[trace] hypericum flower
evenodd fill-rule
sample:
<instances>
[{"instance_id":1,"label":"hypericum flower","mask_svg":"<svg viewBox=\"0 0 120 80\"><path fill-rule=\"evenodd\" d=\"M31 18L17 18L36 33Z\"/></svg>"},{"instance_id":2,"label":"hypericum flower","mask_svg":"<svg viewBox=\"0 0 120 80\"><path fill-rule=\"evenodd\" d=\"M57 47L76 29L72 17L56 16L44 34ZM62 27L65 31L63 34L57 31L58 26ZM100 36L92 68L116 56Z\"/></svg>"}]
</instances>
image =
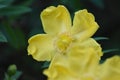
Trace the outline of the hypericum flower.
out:
<instances>
[{"instance_id":1,"label":"hypericum flower","mask_svg":"<svg viewBox=\"0 0 120 80\"><path fill-rule=\"evenodd\" d=\"M29 55L32 55L34 59L38 60L39 61L50 60L58 53L60 53L65 54L71 46L77 44L77 45L81 44L81 43L89 38L95 33L99 26L98 25L95 21L94 16L90 13L88 13L86 9L77 11L75 14L73 21L73 23L71 23L71 20L70 15L68 11L64 6L60 5L57 7L51 6L42 11L41 15L42 25L43 23L43 28L45 32L45 34L38 34L30 38L28 42L29 42L28 51ZM93 42L90 44L94 44L94 40ZM99 54L100 56L103 54Z\"/></svg>"},{"instance_id":2,"label":"hypericum flower","mask_svg":"<svg viewBox=\"0 0 120 80\"><path fill-rule=\"evenodd\" d=\"M85 48L78 49L74 48L76 47L75 45L72 49L71 47L71 51L68 52L67 56L62 56L61 54L57 54L59 55L55 57L54 58L51 63L49 68L44 71L44 74L49 78L46 80L120 80L120 56L115 56L106 60L103 64L99 64L99 62L98 55L96 55L96 51L94 47L83 46L83 45L87 43L85 41L82 46L82 44L81 43L80 47L84 47ZM88 39L87 44L89 43L90 44L89 40ZM97 49L98 51L97 52L100 50L98 49Z\"/></svg>"}]
</instances>

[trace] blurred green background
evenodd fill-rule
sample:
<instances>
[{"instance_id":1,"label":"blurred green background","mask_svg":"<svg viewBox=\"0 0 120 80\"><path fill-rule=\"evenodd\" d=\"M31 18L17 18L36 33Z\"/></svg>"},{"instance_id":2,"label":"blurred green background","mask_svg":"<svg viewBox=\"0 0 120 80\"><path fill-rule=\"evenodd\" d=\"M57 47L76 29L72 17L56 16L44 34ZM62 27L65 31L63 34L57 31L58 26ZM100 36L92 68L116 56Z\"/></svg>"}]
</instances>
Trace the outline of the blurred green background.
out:
<instances>
[{"instance_id":1,"label":"blurred green background","mask_svg":"<svg viewBox=\"0 0 120 80\"><path fill-rule=\"evenodd\" d=\"M22 72L21 76L16 80L46 80L46 78L42 73L43 69L46 68L46 63L44 62L39 62L35 61L32 57L27 55L27 48L28 44L27 41L31 36L36 34L38 33L42 33L44 32L42 26L41 21L39 16L42 10L51 5L56 6L60 4L65 5L68 9L70 12L72 19L74 15L74 12L79 10L82 9L88 9L89 12L93 13L96 19L96 20L100 27L99 29L93 37L98 37L102 39L98 40L99 44L100 43L103 48L104 53L105 51L103 58L102 56L102 60L104 60L109 57L116 55L119 55L120 53L119 49L120 49L120 4L120 0L0 0L0 80L8 80L10 79L5 79L5 73L8 74L8 66L12 64L14 64L17 66L17 70ZM102 37L106 37L110 39L102 38L100 37Z\"/></svg>"}]
</instances>

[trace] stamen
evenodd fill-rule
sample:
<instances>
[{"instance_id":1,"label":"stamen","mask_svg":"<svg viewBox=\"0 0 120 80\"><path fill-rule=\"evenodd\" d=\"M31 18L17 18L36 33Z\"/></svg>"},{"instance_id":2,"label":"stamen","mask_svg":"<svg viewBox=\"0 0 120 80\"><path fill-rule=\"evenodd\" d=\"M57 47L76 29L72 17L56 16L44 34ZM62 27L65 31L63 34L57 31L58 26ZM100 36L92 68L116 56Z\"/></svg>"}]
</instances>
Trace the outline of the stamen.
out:
<instances>
[{"instance_id":1,"label":"stamen","mask_svg":"<svg viewBox=\"0 0 120 80\"><path fill-rule=\"evenodd\" d=\"M69 35L65 33L60 35L59 36L56 40L55 45L60 52L64 53L67 49L68 48L72 41L72 37Z\"/></svg>"}]
</instances>

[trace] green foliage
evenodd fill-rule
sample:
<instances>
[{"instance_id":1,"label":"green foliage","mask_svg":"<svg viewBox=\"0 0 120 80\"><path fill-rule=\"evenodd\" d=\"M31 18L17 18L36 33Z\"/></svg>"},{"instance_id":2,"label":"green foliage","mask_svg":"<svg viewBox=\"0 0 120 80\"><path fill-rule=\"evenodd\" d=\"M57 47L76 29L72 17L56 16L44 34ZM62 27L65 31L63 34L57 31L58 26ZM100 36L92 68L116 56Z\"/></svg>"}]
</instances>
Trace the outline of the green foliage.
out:
<instances>
[{"instance_id":1,"label":"green foliage","mask_svg":"<svg viewBox=\"0 0 120 80\"><path fill-rule=\"evenodd\" d=\"M93 4L99 8L103 9L104 8L104 4L103 0L90 0Z\"/></svg>"},{"instance_id":2,"label":"green foliage","mask_svg":"<svg viewBox=\"0 0 120 80\"><path fill-rule=\"evenodd\" d=\"M0 15L1 19L0 26L1 24L0 28L4 33L7 39L9 44L13 47L17 49L24 48L26 44L25 36L23 31L21 30L19 25L17 24L14 28L12 24L14 24L12 23L16 24L16 20L21 18L22 14L23 14L27 13L31 11L31 8L29 8L30 3L34 0L28 0L21 2L23 4L18 3L17 5L13 4L14 2L15 4L16 0L0 0ZM0 38L1 36L1 41L3 41L3 38L5 42L5 36L4 38L1 34Z\"/></svg>"},{"instance_id":3,"label":"green foliage","mask_svg":"<svg viewBox=\"0 0 120 80\"><path fill-rule=\"evenodd\" d=\"M6 36L8 40L10 45L15 48L18 49L22 48L23 47L24 49L25 45L25 41L26 43L25 37L23 32L19 27L13 28L10 24L10 23L6 21L2 24L4 25L3 28L6 34Z\"/></svg>"},{"instance_id":4,"label":"green foliage","mask_svg":"<svg viewBox=\"0 0 120 80\"><path fill-rule=\"evenodd\" d=\"M60 0L60 2L66 4L64 5L68 5L71 9L72 7L74 11L84 8L83 7L82 3L80 3L80 0L70 0L72 1L68 0Z\"/></svg>"},{"instance_id":5,"label":"green foliage","mask_svg":"<svg viewBox=\"0 0 120 80\"><path fill-rule=\"evenodd\" d=\"M46 61L46 63L45 61L42 67L43 68L48 68L50 63L50 61Z\"/></svg>"},{"instance_id":6,"label":"green foliage","mask_svg":"<svg viewBox=\"0 0 120 80\"><path fill-rule=\"evenodd\" d=\"M110 38L104 37L96 37L94 38L96 41L103 40L108 40Z\"/></svg>"},{"instance_id":7,"label":"green foliage","mask_svg":"<svg viewBox=\"0 0 120 80\"><path fill-rule=\"evenodd\" d=\"M11 4L15 1L13 0L1 0L0 3L0 16L5 16L18 15L28 12L32 11L31 10L29 7L22 5L13 5Z\"/></svg>"},{"instance_id":8,"label":"green foliage","mask_svg":"<svg viewBox=\"0 0 120 80\"><path fill-rule=\"evenodd\" d=\"M30 4L34 1L32 0L25 0L20 4L26 6L32 5Z\"/></svg>"},{"instance_id":9,"label":"green foliage","mask_svg":"<svg viewBox=\"0 0 120 80\"><path fill-rule=\"evenodd\" d=\"M0 10L0 16L5 16L18 15L28 12L32 11L31 10L30 8L23 6L12 6L8 7L5 7L1 9Z\"/></svg>"},{"instance_id":10,"label":"green foliage","mask_svg":"<svg viewBox=\"0 0 120 80\"><path fill-rule=\"evenodd\" d=\"M17 69L16 65L12 64L14 65L10 65L8 68L7 73L5 73L5 77L4 80L19 80L17 79L21 76L22 72L17 70Z\"/></svg>"},{"instance_id":11,"label":"green foliage","mask_svg":"<svg viewBox=\"0 0 120 80\"><path fill-rule=\"evenodd\" d=\"M0 32L0 42L7 42L7 40L5 36Z\"/></svg>"},{"instance_id":12,"label":"green foliage","mask_svg":"<svg viewBox=\"0 0 120 80\"><path fill-rule=\"evenodd\" d=\"M6 5L7 6L13 3L15 1L13 0L0 0L0 4Z\"/></svg>"},{"instance_id":13,"label":"green foliage","mask_svg":"<svg viewBox=\"0 0 120 80\"><path fill-rule=\"evenodd\" d=\"M6 5L0 4L0 9L6 7Z\"/></svg>"},{"instance_id":14,"label":"green foliage","mask_svg":"<svg viewBox=\"0 0 120 80\"><path fill-rule=\"evenodd\" d=\"M103 50L103 52L104 54L112 52L119 51L119 49L109 49L107 50Z\"/></svg>"}]
</instances>

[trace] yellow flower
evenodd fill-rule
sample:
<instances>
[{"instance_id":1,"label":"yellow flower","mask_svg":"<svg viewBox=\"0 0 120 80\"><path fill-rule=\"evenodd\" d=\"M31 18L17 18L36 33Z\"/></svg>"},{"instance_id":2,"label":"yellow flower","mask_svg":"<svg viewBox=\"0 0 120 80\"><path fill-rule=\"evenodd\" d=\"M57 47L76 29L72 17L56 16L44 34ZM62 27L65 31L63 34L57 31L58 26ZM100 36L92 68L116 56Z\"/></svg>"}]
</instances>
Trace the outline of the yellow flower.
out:
<instances>
[{"instance_id":1,"label":"yellow flower","mask_svg":"<svg viewBox=\"0 0 120 80\"><path fill-rule=\"evenodd\" d=\"M62 54L66 54L68 50L69 49L73 46L76 45L80 45L81 43L89 38L95 33L99 26L98 25L95 21L94 16L90 13L88 13L86 9L77 11L75 14L73 21L73 24L71 21L70 15L68 11L64 6L60 5L57 7L51 6L42 11L41 16L40 14L42 22L44 31L45 31L45 34L38 34L30 38L28 42L29 42L28 51L29 55L32 55L34 59L39 60L37 61L42 61L46 60L48 61L52 59L55 55L59 53ZM93 43L96 41L92 40L91 44L95 44ZM101 56L102 54L100 53L99 55Z\"/></svg>"},{"instance_id":2,"label":"yellow flower","mask_svg":"<svg viewBox=\"0 0 120 80\"><path fill-rule=\"evenodd\" d=\"M99 64L98 54L97 56L96 54L101 51L100 50L98 47L97 50L96 52L95 47L90 47L88 48L87 44L86 46L80 45L80 47L84 47L85 48L77 49L76 51L76 47L74 51L74 46L72 49L71 47L71 52L70 50L67 56L62 56L61 54L57 54L59 55L55 57L54 58L51 63L49 68L44 71L44 74L49 78L46 80L120 80L120 58L119 56L115 56L106 60L103 64ZM87 43L88 44L90 44L89 39ZM86 42L82 43L85 44L86 44ZM95 46L97 47L99 46ZM72 58L71 56L72 54Z\"/></svg>"}]
</instances>

